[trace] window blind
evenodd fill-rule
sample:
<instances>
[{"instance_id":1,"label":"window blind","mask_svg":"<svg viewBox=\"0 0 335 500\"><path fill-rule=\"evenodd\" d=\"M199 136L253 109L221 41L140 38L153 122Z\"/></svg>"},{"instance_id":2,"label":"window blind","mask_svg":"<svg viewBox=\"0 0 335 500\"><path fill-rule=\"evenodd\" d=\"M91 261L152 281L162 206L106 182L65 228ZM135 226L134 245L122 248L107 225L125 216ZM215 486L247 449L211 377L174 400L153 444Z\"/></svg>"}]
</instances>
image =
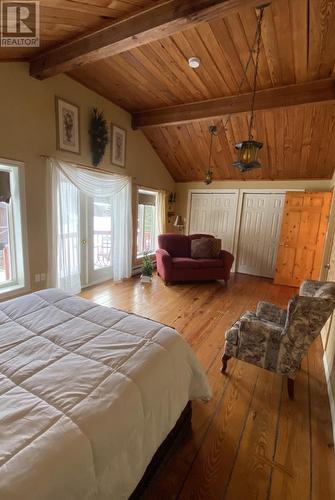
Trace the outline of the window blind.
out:
<instances>
[{"instance_id":1,"label":"window blind","mask_svg":"<svg viewBox=\"0 0 335 500\"><path fill-rule=\"evenodd\" d=\"M146 205L155 206L156 204L156 196L157 195L139 191L138 196L138 203L141 205Z\"/></svg>"},{"instance_id":2,"label":"window blind","mask_svg":"<svg viewBox=\"0 0 335 500\"><path fill-rule=\"evenodd\" d=\"M4 202L9 203L11 197L10 182L10 173L6 171L0 171L0 202Z\"/></svg>"}]
</instances>

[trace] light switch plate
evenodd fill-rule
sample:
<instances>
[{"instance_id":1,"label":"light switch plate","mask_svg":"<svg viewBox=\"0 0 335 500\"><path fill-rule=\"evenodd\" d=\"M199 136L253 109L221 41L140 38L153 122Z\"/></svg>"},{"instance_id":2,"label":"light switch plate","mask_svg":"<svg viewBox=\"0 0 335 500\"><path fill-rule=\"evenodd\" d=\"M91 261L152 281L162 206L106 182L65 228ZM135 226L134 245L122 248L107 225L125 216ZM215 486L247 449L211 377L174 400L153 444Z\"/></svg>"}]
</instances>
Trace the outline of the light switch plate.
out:
<instances>
[{"instance_id":1,"label":"light switch plate","mask_svg":"<svg viewBox=\"0 0 335 500\"><path fill-rule=\"evenodd\" d=\"M35 282L37 283L41 281L41 275L39 274L35 274Z\"/></svg>"}]
</instances>

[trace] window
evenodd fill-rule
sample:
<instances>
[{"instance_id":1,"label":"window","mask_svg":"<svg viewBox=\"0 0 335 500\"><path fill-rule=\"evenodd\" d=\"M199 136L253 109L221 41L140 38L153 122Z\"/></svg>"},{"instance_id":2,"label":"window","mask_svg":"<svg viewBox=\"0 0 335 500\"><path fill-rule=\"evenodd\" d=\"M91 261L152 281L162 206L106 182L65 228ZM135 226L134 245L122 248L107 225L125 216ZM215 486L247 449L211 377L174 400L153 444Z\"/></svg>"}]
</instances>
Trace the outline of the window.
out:
<instances>
[{"instance_id":1,"label":"window","mask_svg":"<svg viewBox=\"0 0 335 500\"><path fill-rule=\"evenodd\" d=\"M13 289L25 286L24 259L22 231L21 200L20 171L22 167L15 166L10 164L0 163L0 196L2 201L0 201L0 293L4 293Z\"/></svg>"},{"instance_id":2,"label":"window","mask_svg":"<svg viewBox=\"0 0 335 500\"><path fill-rule=\"evenodd\" d=\"M156 226L156 216L157 194L156 192L139 189L138 194L138 213L137 236L137 257L141 257L145 253L154 253L156 248L156 237L157 233Z\"/></svg>"}]
</instances>

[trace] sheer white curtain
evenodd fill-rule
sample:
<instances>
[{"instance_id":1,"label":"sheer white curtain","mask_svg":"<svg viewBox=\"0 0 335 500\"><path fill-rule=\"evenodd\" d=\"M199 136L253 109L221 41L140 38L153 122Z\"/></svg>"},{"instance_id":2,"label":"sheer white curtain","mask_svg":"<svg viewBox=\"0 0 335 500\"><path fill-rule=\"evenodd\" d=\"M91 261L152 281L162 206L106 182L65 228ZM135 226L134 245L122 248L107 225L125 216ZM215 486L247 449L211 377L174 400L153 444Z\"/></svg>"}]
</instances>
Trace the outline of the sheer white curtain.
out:
<instances>
[{"instance_id":1,"label":"sheer white curtain","mask_svg":"<svg viewBox=\"0 0 335 500\"><path fill-rule=\"evenodd\" d=\"M158 236L160 234L166 233L167 227L167 192L163 190L162 190L157 193L157 200L156 217L157 221L156 222L158 232Z\"/></svg>"},{"instance_id":2,"label":"sheer white curtain","mask_svg":"<svg viewBox=\"0 0 335 500\"><path fill-rule=\"evenodd\" d=\"M49 219L49 286L55 286L77 294L80 289L80 233L79 229L80 219L79 192L97 200L107 201L111 204L112 218L112 279L119 280L126 277L130 277L132 266L132 223L131 200L131 178L115 174L107 174L81 169L75 165L54 159L48 159L48 166L50 214ZM71 221L76 221L77 237L74 242L70 242L67 233L69 225L75 224ZM71 259L67 259L70 249L72 249ZM68 196L63 196L66 185ZM73 202L76 196L77 202Z\"/></svg>"},{"instance_id":3,"label":"sheer white curtain","mask_svg":"<svg viewBox=\"0 0 335 500\"><path fill-rule=\"evenodd\" d=\"M51 161L48 170L48 178L49 188L47 196L48 206L48 286L60 288L71 293L77 293L81 291L80 274L80 207L79 190L68 179L58 167L54 166Z\"/></svg>"}]
</instances>

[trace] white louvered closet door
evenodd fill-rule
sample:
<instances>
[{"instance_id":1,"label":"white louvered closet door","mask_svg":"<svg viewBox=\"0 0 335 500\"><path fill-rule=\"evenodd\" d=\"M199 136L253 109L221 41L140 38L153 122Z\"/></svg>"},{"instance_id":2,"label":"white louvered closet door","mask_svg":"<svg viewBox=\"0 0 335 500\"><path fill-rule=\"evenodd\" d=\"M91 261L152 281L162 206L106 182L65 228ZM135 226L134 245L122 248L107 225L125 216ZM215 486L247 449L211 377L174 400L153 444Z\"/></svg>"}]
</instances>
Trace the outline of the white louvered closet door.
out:
<instances>
[{"instance_id":1,"label":"white louvered closet door","mask_svg":"<svg viewBox=\"0 0 335 500\"><path fill-rule=\"evenodd\" d=\"M228 192L226 193L192 193L191 198L190 215L189 234L201 233L210 234L222 240L222 249L233 252L234 235L238 196L236 192Z\"/></svg>"},{"instance_id":2,"label":"white louvered closet door","mask_svg":"<svg viewBox=\"0 0 335 500\"><path fill-rule=\"evenodd\" d=\"M282 216L285 198L285 194L266 193L262 194L250 193L245 193L243 199L240 229L238 244L237 267L237 272L260 276L273 278L275 273L275 266L280 234Z\"/></svg>"}]
</instances>

